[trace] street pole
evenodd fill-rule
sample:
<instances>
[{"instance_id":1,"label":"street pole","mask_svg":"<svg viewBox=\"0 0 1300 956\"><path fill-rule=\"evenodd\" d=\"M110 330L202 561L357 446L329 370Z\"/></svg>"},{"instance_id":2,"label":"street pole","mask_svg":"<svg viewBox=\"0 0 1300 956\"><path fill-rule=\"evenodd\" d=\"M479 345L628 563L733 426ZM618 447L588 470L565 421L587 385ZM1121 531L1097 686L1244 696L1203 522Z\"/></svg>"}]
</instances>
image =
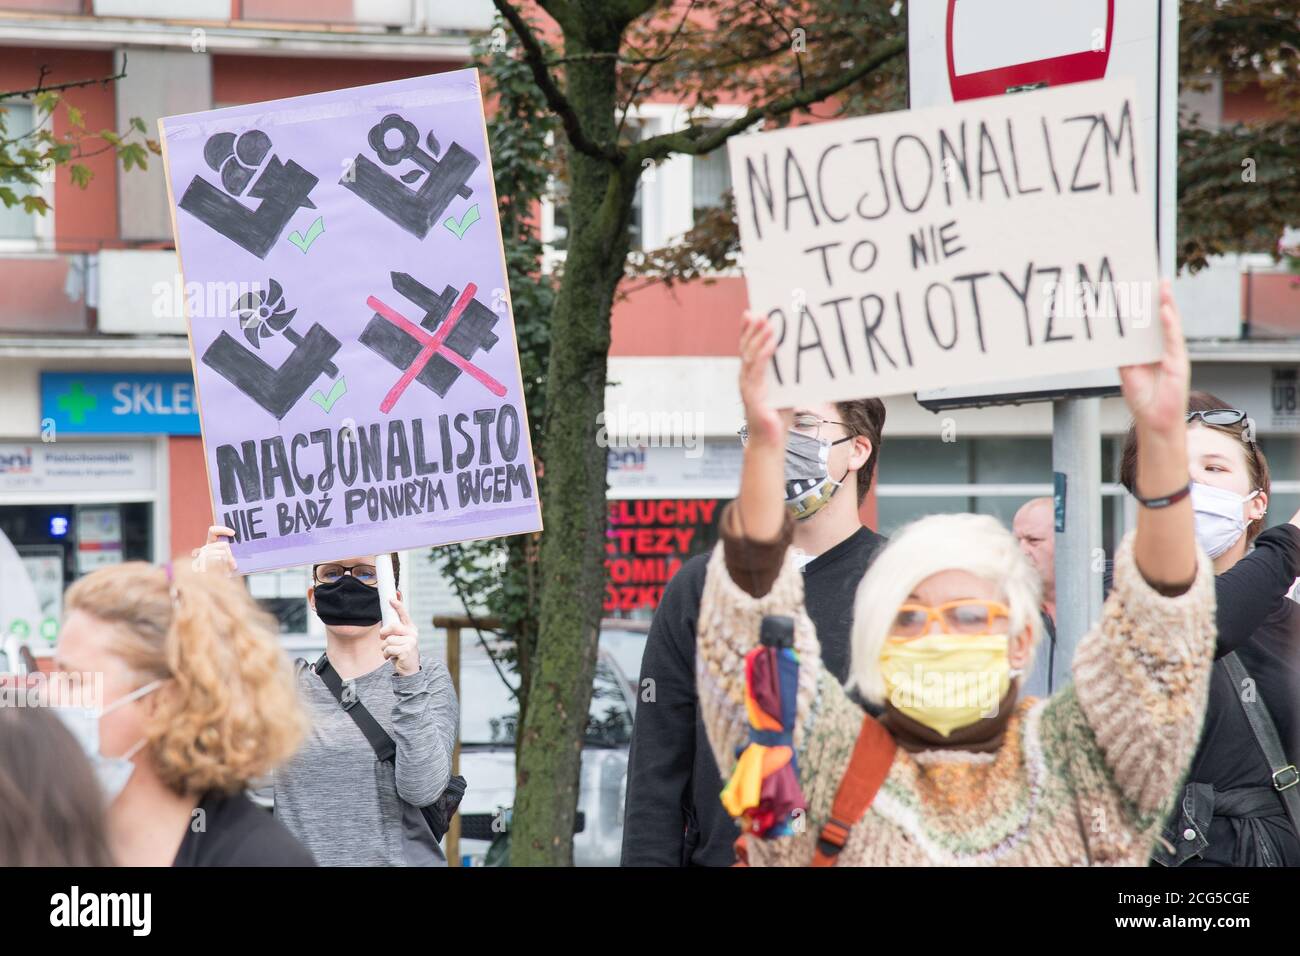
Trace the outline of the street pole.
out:
<instances>
[{"instance_id":1,"label":"street pole","mask_svg":"<svg viewBox=\"0 0 1300 956\"><path fill-rule=\"evenodd\" d=\"M1102 603L1102 572L1104 565L1101 528L1100 451L1100 398L1073 398L1053 401L1053 468L1056 488L1055 503L1056 647L1051 675L1053 691L1071 679L1071 663L1080 640L1100 618ZM1040 653L1048 653L1048 648L1040 646Z\"/></svg>"}]
</instances>

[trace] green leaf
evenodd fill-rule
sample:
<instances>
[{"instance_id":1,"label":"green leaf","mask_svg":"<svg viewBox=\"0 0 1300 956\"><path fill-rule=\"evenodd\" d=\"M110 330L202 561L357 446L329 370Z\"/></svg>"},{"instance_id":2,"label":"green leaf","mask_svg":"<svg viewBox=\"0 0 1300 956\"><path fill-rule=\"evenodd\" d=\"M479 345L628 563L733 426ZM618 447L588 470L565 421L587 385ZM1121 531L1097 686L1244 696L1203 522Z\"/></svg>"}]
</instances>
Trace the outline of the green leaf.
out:
<instances>
[{"instance_id":1,"label":"green leaf","mask_svg":"<svg viewBox=\"0 0 1300 956\"><path fill-rule=\"evenodd\" d=\"M88 186L93 177L93 171L87 166L80 164L73 164L69 170L73 184L83 189Z\"/></svg>"},{"instance_id":2,"label":"green leaf","mask_svg":"<svg viewBox=\"0 0 1300 956\"><path fill-rule=\"evenodd\" d=\"M59 92L44 91L33 95L32 100L38 112L48 115L54 111L58 104L60 99Z\"/></svg>"},{"instance_id":3,"label":"green leaf","mask_svg":"<svg viewBox=\"0 0 1300 956\"><path fill-rule=\"evenodd\" d=\"M147 154L143 145L136 143L122 145L119 149L118 154L122 161L125 170L131 170L133 163L143 169L147 169Z\"/></svg>"},{"instance_id":4,"label":"green leaf","mask_svg":"<svg viewBox=\"0 0 1300 956\"><path fill-rule=\"evenodd\" d=\"M137 116L130 119L130 125L133 129L138 130L141 134L147 133L147 128L145 122L139 117Z\"/></svg>"},{"instance_id":5,"label":"green leaf","mask_svg":"<svg viewBox=\"0 0 1300 956\"><path fill-rule=\"evenodd\" d=\"M5 208L9 208L17 204L18 198L14 191L8 187L0 186L0 202L3 202Z\"/></svg>"},{"instance_id":6,"label":"green leaf","mask_svg":"<svg viewBox=\"0 0 1300 956\"><path fill-rule=\"evenodd\" d=\"M81 109L68 104L67 107L67 118L70 125L80 129L84 129L84 115Z\"/></svg>"},{"instance_id":7,"label":"green leaf","mask_svg":"<svg viewBox=\"0 0 1300 956\"><path fill-rule=\"evenodd\" d=\"M45 199L38 195L25 195L21 200L24 212L30 214L35 214L44 215L50 209L49 205Z\"/></svg>"},{"instance_id":8,"label":"green leaf","mask_svg":"<svg viewBox=\"0 0 1300 956\"><path fill-rule=\"evenodd\" d=\"M122 141L121 137L113 130L105 129L100 132L101 138L106 142L116 147L120 145Z\"/></svg>"}]
</instances>

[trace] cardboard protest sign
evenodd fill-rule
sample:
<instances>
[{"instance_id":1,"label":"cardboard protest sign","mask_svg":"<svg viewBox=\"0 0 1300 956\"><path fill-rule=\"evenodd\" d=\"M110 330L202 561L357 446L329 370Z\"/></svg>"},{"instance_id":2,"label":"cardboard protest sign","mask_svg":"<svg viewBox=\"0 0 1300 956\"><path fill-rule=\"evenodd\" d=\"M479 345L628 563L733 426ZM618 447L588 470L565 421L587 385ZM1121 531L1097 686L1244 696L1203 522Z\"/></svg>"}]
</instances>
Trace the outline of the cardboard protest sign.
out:
<instances>
[{"instance_id":1,"label":"cardboard protest sign","mask_svg":"<svg viewBox=\"0 0 1300 956\"><path fill-rule=\"evenodd\" d=\"M1092 82L941 107L817 124L732 139L729 152L750 307L774 320L780 341L773 362L773 400L781 406L1098 369L1154 360L1159 354L1156 240L1140 159L1137 104L1131 79Z\"/></svg>"},{"instance_id":2,"label":"cardboard protest sign","mask_svg":"<svg viewBox=\"0 0 1300 956\"><path fill-rule=\"evenodd\" d=\"M232 548L242 571L249 572L337 558L540 530L540 512L477 72L461 71L159 120L186 306L215 519L238 532Z\"/></svg>"}]
</instances>

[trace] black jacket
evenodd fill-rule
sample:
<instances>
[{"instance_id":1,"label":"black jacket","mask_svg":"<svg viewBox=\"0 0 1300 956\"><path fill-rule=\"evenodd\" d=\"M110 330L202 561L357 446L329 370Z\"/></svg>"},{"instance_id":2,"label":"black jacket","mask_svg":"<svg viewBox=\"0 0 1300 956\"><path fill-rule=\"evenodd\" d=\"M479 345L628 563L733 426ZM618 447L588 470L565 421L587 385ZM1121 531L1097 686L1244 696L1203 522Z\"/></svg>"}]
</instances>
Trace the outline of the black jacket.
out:
<instances>
[{"instance_id":1,"label":"black jacket","mask_svg":"<svg viewBox=\"0 0 1300 956\"><path fill-rule=\"evenodd\" d=\"M270 811L260 808L241 793L230 795L210 792L201 799L172 866L185 867L229 866L266 866L287 867L315 866L316 862L311 854Z\"/></svg>"},{"instance_id":2,"label":"black jacket","mask_svg":"<svg viewBox=\"0 0 1300 956\"><path fill-rule=\"evenodd\" d=\"M1157 852L1157 859L1166 865L1213 866L1300 865L1300 844L1280 801L1263 800L1265 807L1233 807L1246 802L1246 789L1271 791L1271 771L1254 737L1232 681L1221 666L1214 667L1202 735L1187 778L1187 787L1166 825L1165 838L1176 848L1173 854ZM1230 569L1216 577L1217 627L1216 659L1236 651L1276 727L1290 761L1300 762L1300 703L1300 605L1283 596L1300 572L1300 529L1288 524L1264 530L1255 541L1255 549Z\"/></svg>"},{"instance_id":3,"label":"black jacket","mask_svg":"<svg viewBox=\"0 0 1300 956\"><path fill-rule=\"evenodd\" d=\"M622 866L731 865L735 860L733 845L739 831L719 801L723 783L698 714L695 677L696 628L709 554L700 554L688 561L669 582L652 622L642 661L640 687L653 687L654 700L642 699L637 708L629 759L622 857ZM824 664L842 683L846 680L850 657L849 638L856 586L886 539L864 527L804 567L806 606L820 641Z\"/></svg>"}]
</instances>

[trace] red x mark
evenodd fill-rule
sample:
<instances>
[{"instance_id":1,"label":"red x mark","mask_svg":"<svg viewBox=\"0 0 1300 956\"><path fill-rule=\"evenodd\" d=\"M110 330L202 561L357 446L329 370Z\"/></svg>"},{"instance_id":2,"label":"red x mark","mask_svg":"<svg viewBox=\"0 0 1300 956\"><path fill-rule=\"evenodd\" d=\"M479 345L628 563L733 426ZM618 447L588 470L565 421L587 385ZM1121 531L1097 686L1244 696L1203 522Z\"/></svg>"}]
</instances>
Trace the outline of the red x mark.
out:
<instances>
[{"instance_id":1,"label":"red x mark","mask_svg":"<svg viewBox=\"0 0 1300 956\"><path fill-rule=\"evenodd\" d=\"M381 413L389 413L406 388L417 377L434 354L438 354L470 375L499 397L505 396L506 387L443 343L461 317L476 292L476 284L469 282L441 326L431 335L372 295L365 302L377 313L418 340L422 346L420 353L385 397L380 407Z\"/></svg>"}]
</instances>

